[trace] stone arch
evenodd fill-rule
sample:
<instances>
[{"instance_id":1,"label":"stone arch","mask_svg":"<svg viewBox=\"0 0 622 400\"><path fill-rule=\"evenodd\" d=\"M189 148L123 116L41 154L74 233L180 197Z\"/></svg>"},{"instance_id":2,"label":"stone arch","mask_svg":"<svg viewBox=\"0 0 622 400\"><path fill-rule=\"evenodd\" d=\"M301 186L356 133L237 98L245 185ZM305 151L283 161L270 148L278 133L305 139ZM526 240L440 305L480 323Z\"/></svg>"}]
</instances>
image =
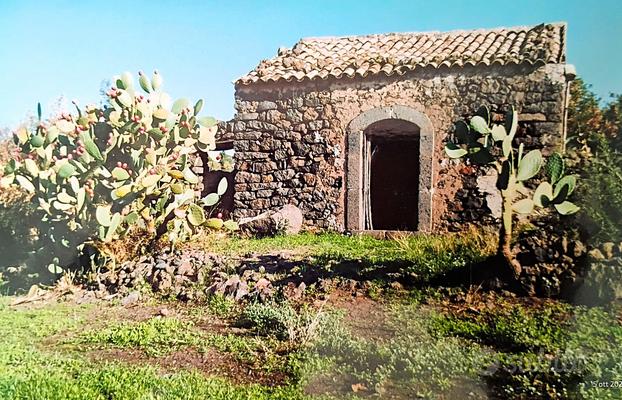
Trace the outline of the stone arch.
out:
<instances>
[{"instance_id":1,"label":"stone arch","mask_svg":"<svg viewBox=\"0 0 622 400\"><path fill-rule=\"evenodd\" d=\"M416 125L419 129L419 191L417 213L417 230L421 232L430 232L432 228L433 158L434 148L434 135L432 123L426 115L412 108L401 105L395 105L368 110L359 115L349 123L347 131L346 207L346 229L353 231L365 229L363 203L363 154L365 142L365 130L372 124L385 120L402 120Z\"/></svg>"}]
</instances>

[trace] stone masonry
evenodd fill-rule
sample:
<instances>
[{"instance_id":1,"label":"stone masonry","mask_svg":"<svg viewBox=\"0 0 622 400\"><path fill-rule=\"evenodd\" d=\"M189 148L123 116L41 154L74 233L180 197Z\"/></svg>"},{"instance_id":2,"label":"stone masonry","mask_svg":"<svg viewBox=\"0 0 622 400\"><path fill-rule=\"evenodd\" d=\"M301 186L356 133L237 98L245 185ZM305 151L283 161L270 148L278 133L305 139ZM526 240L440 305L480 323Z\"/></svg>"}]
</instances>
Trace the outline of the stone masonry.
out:
<instances>
[{"instance_id":1,"label":"stone masonry","mask_svg":"<svg viewBox=\"0 0 622 400\"><path fill-rule=\"evenodd\" d=\"M251 216L289 204L297 205L302 210L307 226L321 229L354 230L360 225L356 215L358 209L348 202L358 201L358 186L355 195L348 194L348 188L357 177L349 176L358 164L352 140L363 128L352 122L362 115L378 115L384 112L387 119L405 119L419 126L429 124L427 135L420 131L421 162L430 164L421 166L419 226L420 231L441 231L458 229L466 221L486 222L495 220L485 194L476 182L487 171L450 160L444 155L443 149L456 121L474 113L480 105L486 105L499 115L512 105L518 110L521 128L517 137L529 146L544 145L550 150L559 144L564 134L566 97L571 73L564 62L524 62L507 64L446 66L419 66L402 74L370 73L364 76L340 77L328 76L323 79L237 81L236 86L236 114L230 125L233 130L237 172L235 180L234 214L237 218ZM400 117L400 112L416 117Z\"/></svg>"}]
</instances>

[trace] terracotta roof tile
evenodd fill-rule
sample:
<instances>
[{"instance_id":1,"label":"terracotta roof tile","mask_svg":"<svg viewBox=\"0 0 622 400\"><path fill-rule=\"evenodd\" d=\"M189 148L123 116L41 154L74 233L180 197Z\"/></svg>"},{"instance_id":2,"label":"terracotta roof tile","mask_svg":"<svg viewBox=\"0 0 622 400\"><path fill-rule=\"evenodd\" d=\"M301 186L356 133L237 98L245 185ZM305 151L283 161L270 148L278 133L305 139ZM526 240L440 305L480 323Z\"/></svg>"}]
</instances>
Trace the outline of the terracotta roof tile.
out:
<instances>
[{"instance_id":1,"label":"terracotta roof tile","mask_svg":"<svg viewBox=\"0 0 622 400\"><path fill-rule=\"evenodd\" d=\"M462 31L413 33L394 33L374 35L301 39L292 49L280 49L278 56L269 60L262 60L256 68L248 74L238 79L235 83L245 85L253 83L286 80L320 79L362 76L383 73L387 75L402 74L417 68L429 66L438 67L443 66L490 65L494 63L502 65L527 63L532 64L565 63L565 36L566 26L563 22L530 26Z\"/></svg>"}]
</instances>

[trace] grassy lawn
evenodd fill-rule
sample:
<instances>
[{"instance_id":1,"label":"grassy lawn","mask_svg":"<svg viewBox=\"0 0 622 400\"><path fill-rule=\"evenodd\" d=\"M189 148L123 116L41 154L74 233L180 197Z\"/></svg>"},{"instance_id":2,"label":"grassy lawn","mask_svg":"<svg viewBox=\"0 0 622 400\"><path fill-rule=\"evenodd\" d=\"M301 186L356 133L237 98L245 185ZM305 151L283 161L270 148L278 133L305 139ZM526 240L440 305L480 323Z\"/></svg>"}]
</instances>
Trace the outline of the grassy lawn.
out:
<instances>
[{"instance_id":1,"label":"grassy lawn","mask_svg":"<svg viewBox=\"0 0 622 400\"><path fill-rule=\"evenodd\" d=\"M191 344L198 344L199 338L191 336L192 330L183 322L174 318L167 319L151 318L141 322L118 321L105 323L109 328L101 330L101 317L93 306L79 306L67 304L54 304L31 310L24 309L12 310L8 305L12 298L1 298L0 303L0 333L3 339L0 343L0 399L230 399L291 399L305 397L296 388L286 385L273 388L250 383L237 384L228 378L204 375L193 368L165 371L151 360L138 363L106 360L94 347L88 347L88 343L100 343L102 348L115 347L126 349L149 349L149 356L154 357ZM240 345L223 338L224 342L216 340L203 342L202 346L210 345L235 348ZM114 306L106 310L107 318L117 314Z\"/></svg>"},{"instance_id":2,"label":"grassy lawn","mask_svg":"<svg viewBox=\"0 0 622 400\"><path fill-rule=\"evenodd\" d=\"M384 240L362 235L348 236L335 233L313 234L309 233L258 239L250 238L228 237L216 234L201 236L183 245L185 249L205 249L226 256L254 256L268 258L294 260L304 260L305 264L318 270L326 271L341 264L347 268L347 264L356 265L357 274L362 277L386 277L387 272L400 274L415 282L426 282L432 278L457 268L475 264L485 259L496 251L496 233L473 229L460 234L405 236L397 237L393 240ZM349 271L343 271L337 274L346 275Z\"/></svg>"},{"instance_id":3,"label":"grassy lawn","mask_svg":"<svg viewBox=\"0 0 622 400\"><path fill-rule=\"evenodd\" d=\"M253 304L242 307L222 298L213 298L206 304L191 305L147 299L129 308L108 301L83 306L71 302L46 304L35 308L10 307L11 296L0 299L0 399L278 399L379 397L402 399L421 398L444 399L467 398L572 398L611 399L622 398L622 389L592 389L591 381L617 380L622 372L622 328L615 310L577 308L552 301L531 302L527 299L503 298L491 294L465 293L469 303L448 301L443 289L430 289L377 301L336 292L319 304L294 305L287 303Z\"/></svg>"},{"instance_id":4,"label":"grassy lawn","mask_svg":"<svg viewBox=\"0 0 622 400\"><path fill-rule=\"evenodd\" d=\"M474 229L460 234L399 236L392 240L377 239L367 235L346 235L335 233L324 233L316 234L310 233L262 238L254 238L224 237L217 235L202 235L184 245L190 248L203 247L220 254L230 255L256 253L263 254L284 251L289 251L295 254L319 257L329 257L336 260L341 259L364 259L373 262L384 262L402 259L406 260L419 261L423 257L429 256L430 252L434 254L447 251L457 252L468 248L479 255L487 254L496 250L489 243L494 234Z\"/></svg>"},{"instance_id":5,"label":"grassy lawn","mask_svg":"<svg viewBox=\"0 0 622 400\"><path fill-rule=\"evenodd\" d=\"M60 301L10 306L15 297L0 297L0 399L346 399L350 398L505 399L622 399L622 390L597 386L622 380L622 332L620 309L577 307L557 301L497 294L472 288L429 286L430 278L460 267L477 263L494 252L494 237L477 231L461 235L400 237L395 240L379 240L368 237L330 234L309 234L263 239L223 238L213 234L187 244L188 249L206 249L230 256L267 257L281 254L288 259L302 259L310 269L328 269L333 265L355 263L355 270L372 272L417 275L419 284L407 289L355 292L335 286L327 294L310 291L305 299L289 302L277 296L272 302L239 304L218 295L199 303L181 303L145 293L139 302L123 306L118 300L95 300L81 306L79 296ZM335 270L336 277L345 271Z\"/></svg>"}]
</instances>

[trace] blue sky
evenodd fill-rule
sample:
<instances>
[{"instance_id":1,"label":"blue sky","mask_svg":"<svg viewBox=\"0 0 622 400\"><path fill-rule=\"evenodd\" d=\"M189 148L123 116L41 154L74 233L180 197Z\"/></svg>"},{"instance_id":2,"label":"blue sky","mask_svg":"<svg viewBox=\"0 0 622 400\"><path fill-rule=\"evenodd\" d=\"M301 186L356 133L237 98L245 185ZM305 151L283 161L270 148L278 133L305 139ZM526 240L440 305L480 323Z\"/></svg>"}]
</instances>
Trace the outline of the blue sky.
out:
<instances>
[{"instance_id":1,"label":"blue sky","mask_svg":"<svg viewBox=\"0 0 622 400\"><path fill-rule=\"evenodd\" d=\"M233 80L254 68L261 59L274 56L279 46L291 47L300 37L346 35L391 32L463 29L536 24L544 22L568 21L568 59L599 96L606 98L610 92L622 93L622 0L588 1L552 0L508 1L412 1L382 0L255 1L111 0L103 1L87 0L61 1L0 0L0 127L14 125L35 109L37 101L49 106L60 95L85 103L98 101L101 82L120 72L159 69L165 80L165 88L173 97L204 98L204 112L228 120L233 114Z\"/></svg>"}]
</instances>

